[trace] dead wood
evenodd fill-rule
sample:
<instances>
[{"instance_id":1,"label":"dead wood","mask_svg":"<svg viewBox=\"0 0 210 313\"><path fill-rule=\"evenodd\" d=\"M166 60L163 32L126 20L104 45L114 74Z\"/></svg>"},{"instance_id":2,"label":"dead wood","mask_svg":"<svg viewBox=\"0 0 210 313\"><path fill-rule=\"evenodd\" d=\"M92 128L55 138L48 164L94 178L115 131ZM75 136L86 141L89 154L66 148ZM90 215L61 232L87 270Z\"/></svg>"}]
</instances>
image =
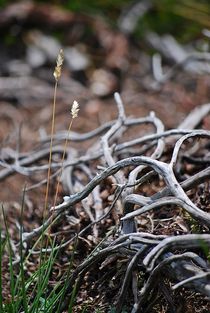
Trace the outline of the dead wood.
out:
<instances>
[{"instance_id":1,"label":"dead wood","mask_svg":"<svg viewBox=\"0 0 210 313\"><path fill-rule=\"evenodd\" d=\"M121 311L125 296L129 290L132 282L133 306L132 312L141 312L152 295L154 290L161 280L161 273L174 282L171 291L184 286L202 294L210 298L210 288L209 279L210 271L207 256L203 256L203 244L210 248L210 235L203 233L197 234L167 235L141 232L141 218L151 211L150 220L154 231L154 223L158 223L154 216L164 209L169 211L179 209L179 214L182 222L186 224L186 216L209 232L210 224L210 213L199 206L187 192L208 180L210 176L209 164L204 157L203 162L199 162L200 168L184 180L180 180L179 168L184 166L180 162L181 155L180 150L184 149L186 156L188 149L189 143L194 144L195 138L204 138L209 145L210 132L203 129L194 129L209 112L209 104L202 106L200 110L193 111L177 129L165 130L163 122L154 115L153 111L147 118L127 118L124 111L124 106L119 94L114 94L118 107L118 119L110 122L86 134L72 133L72 141L78 142L96 138L102 147L90 154L79 155L76 151L73 156L71 148L67 151L62 182L66 192L63 202L51 208L51 212L43 224L29 232L24 232L22 240L30 250L35 238L50 227L54 226L64 217L70 218L70 214L74 214L76 205L80 205L90 220L89 224L65 242L57 245L55 249L62 249L92 229L93 236L97 237L101 226L111 214L117 218L117 234L113 236L108 236L99 249L90 254L76 269L69 278L68 289L70 293L77 278L78 287L83 284L83 279L90 269L103 263L102 268L107 266L109 258L115 256L126 259L126 271L116 302L117 313ZM38 150L22 155L16 155L14 164L7 163L6 158L1 164L0 179L4 180L7 176L17 173L28 175L33 172L43 171L47 170L47 156L50 150L46 147L49 137L39 143ZM126 141L126 132L130 127L148 123L154 127L155 132ZM111 183L112 192L116 194L105 212L101 193L101 185L113 176ZM61 143L67 136L66 132L56 133L54 137L59 145L53 149L53 155L57 155L52 164L52 169L58 169L60 165L60 156L64 152ZM140 149L146 147L147 155L133 155L124 159L120 159L121 153L135 146ZM143 286L138 290L138 277L141 270L146 274ZM155 193L150 193L150 180L154 180L158 186ZM185 157L185 163L196 157L196 151L194 156L192 152L189 158ZM92 160L97 161L98 168L94 168L89 165ZM78 179L75 174L76 170L82 173L82 179ZM143 193L141 187L147 185L147 194ZM32 249L31 253L35 254L41 251ZM52 250L47 247L43 252L48 252ZM52 175L58 175L58 170ZM160 223L162 218L157 218Z\"/></svg>"}]
</instances>

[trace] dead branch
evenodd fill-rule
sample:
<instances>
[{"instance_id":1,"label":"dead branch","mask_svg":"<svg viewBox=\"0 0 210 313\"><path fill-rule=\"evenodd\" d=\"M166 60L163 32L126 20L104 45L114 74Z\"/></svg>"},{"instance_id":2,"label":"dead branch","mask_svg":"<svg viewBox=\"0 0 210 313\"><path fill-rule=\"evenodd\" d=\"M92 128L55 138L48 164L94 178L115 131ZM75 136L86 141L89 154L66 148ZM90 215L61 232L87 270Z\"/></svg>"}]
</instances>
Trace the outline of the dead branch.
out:
<instances>
[{"instance_id":1,"label":"dead branch","mask_svg":"<svg viewBox=\"0 0 210 313\"><path fill-rule=\"evenodd\" d=\"M54 250L66 247L75 240L80 240L87 230L92 229L94 236L98 236L99 223L112 213L118 201L122 204L123 212L119 219L121 227L115 236L109 237L78 266L69 278L68 287L70 293L77 278L81 285L85 275L91 267L101 263L103 268L107 266L106 257L121 256L125 258L127 263L124 278L116 304L117 312L121 310L123 301L132 281L134 299L133 312L140 312L147 301L151 299L155 285L159 281L160 273L164 271L164 275L177 282L172 289L185 286L210 297L209 270L205 257L201 258L190 250L202 250L203 244L210 247L210 234L189 234L174 236L157 235L143 232L136 226L135 222L141 214L164 208L170 209L176 207L181 208L191 215L199 224L209 230L210 224L210 214L192 200L186 192L209 179L210 175L210 167L207 167L208 162L200 162L200 168L183 181L180 182L179 167L183 165L178 161L179 155L185 141L189 140L194 143L195 138L205 138L209 141L210 131L199 129L194 129L210 111L210 104L202 105L200 110L194 110L177 129L165 130L163 122L152 113L144 118L127 118L124 111L124 107L120 95L116 92L115 97L118 108L118 118L85 134L71 133L71 140L77 142L85 141L97 137L97 148L94 144L83 156L72 149L68 150L63 170L62 183L66 193L63 202L51 208L51 212L43 224L29 232L24 232L22 240L34 255L41 252L30 248L33 239L46 232L51 225L55 224L68 214L74 212L76 204L81 203L83 208L89 217L89 224L60 245L55 245ZM0 172L0 181L17 172L27 175L33 172L47 170L47 164L42 165L49 153L49 148L45 148L50 138L48 137L41 141L39 146L35 151L22 155L16 152L14 164L6 163L6 160L2 160L0 165L4 168ZM106 212L100 194L102 185L109 176L114 176L115 196ZM155 129L154 133L149 134L126 141L124 137L128 128L149 123ZM150 196L136 190L143 184L147 184L149 180L154 180L160 184L163 180L166 187L158 187L158 191ZM149 276L142 289L138 291L138 275L139 271L149 272ZM59 144L67 137L66 131L55 135L54 138ZM75 170L80 170L88 183L75 179ZM58 146L53 149L53 154L62 155L63 147ZM98 174L90 165L92 160L97 160ZM60 162L56 160L52 165L56 169L60 167ZM188 152L192 158L199 147ZM43 252L50 252L51 248L46 247ZM168 143L170 147L171 158L168 154ZM150 222L155 225L151 215ZM139 151L146 153L139 156ZM58 175L59 169L52 176ZM129 157L121 159L124 154ZM183 248L188 252L181 253ZM121 143L117 142L120 136ZM177 254L172 253L175 249ZM101 142L100 149L98 143ZM137 151L135 147L140 147Z\"/></svg>"}]
</instances>

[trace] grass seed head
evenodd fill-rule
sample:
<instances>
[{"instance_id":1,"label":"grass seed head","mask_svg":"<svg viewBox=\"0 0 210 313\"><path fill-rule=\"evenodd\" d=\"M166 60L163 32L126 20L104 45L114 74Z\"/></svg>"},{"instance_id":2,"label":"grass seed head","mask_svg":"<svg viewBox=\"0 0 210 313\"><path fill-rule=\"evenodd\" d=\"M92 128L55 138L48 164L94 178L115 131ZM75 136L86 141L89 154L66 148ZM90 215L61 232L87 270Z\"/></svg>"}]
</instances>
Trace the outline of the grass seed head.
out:
<instances>
[{"instance_id":1,"label":"grass seed head","mask_svg":"<svg viewBox=\"0 0 210 313\"><path fill-rule=\"evenodd\" d=\"M79 108L79 103L78 102L74 100L71 108L71 114L73 119L77 117L78 116Z\"/></svg>"},{"instance_id":2,"label":"grass seed head","mask_svg":"<svg viewBox=\"0 0 210 313\"><path fill-rule=\"evenodd\" d=\"M62 48L59 52L56 62L56 66L53 74L56 81L58 81L61 75L62 67L64 60L64 54Z\"/></svg>"}]
</instances>

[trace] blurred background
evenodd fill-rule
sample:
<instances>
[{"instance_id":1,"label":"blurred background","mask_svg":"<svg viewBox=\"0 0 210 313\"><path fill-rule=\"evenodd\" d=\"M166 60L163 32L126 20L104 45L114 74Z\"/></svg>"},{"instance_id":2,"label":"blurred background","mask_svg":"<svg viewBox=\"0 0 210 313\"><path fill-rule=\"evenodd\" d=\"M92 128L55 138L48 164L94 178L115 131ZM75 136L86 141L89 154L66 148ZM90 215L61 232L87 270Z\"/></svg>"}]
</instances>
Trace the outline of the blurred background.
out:
<instances>
[{"instance_id":1,"label":"blurred background","mask_svg":"<svg viewBox=\"0 0 210 313\"><path fill-rule=\"evenodd\" d=\"M120 91L128 115L143 117L153 110L160 117L168 128L176 127L194 107L209 101L210 95L210 58L209 51L210 29L210 4L208 0L199 1L193 0L147 0L137 1L119 0L23 1L14 1L0 0L0 123L1 161L5 162L14 157L18 142L20 152L24 153L33 149L35 143L49 134L51 117L54 82L53 74L56 60L60 48L64 49L65 61L61 79L59 83L56 117L56 132L64 130L68 127L70 106L75 99L80 103L80 115L73 129L80 132L86 132L116 117L117 112L113 97L115 91ZM0 195L3 200L19 196L25 177L20 176L20 185L8 177L9 188L4 188ZM205 127L209 129L209 120L205 119Z\"/></svg>"}]
</instances>

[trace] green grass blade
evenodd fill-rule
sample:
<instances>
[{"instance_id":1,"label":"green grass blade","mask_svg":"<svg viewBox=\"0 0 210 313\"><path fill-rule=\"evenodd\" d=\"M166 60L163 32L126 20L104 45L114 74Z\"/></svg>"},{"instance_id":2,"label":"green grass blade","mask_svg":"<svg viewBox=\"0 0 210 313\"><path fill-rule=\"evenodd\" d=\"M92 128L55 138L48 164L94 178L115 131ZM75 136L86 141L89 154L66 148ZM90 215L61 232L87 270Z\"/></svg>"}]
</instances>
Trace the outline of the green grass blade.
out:
<instances>
[{"instance_id":1,"label":"green grass blade","mask_svg":"<svg viewBox=\"0 0 210 313\"><path fill-rule=\"evenodd\" d=\"M42 298L43 296L45 299L46 295L46 292L49 280L50 274L52 270L53 265L57 256L58 251L54 252L53 249L53 248L55 245L55 241L53 242L52 251L50 255L49 255L47 260L45 260L45 263L42 262L42 264L41 268L38 269L40 277L39 278L39 284L37 284L37 287L36 296L33 303L31 308L30 313L36 312L38 313L40 308L40 301Z\"/></svg>"},{"instance_id":2,"label":"green grass blade","mask_svg":"<svg viewBox=\"0 0 210 313\"><path fill-rule=\"evenodd\" d=\"M6 232L6 240L8 244L9 256L9 264L10 282L10 289L12 300L10 304L11 304L11 310L8 312L15 313L16 313L15 302L15 281L14 276L15 278L14 272L12 260L12 249L11 245L9 232L4 209L2 204L3 220L4 218L4 220Z\"/></svg>"},{"instance_id":3,"label":"green grass blade","mask_svg":"<svg viewBox=\"0 0 210 313\"><path fill-rule=\"evenodd\" d=\"M77 292L77 281L76 281L72 292L70 301L68 309L68 313L72 313L72 311L75 300Z\"/></svg>"},{"instance_id":4,"label":"green grass blade","mask_svg":"<svg viewBox=\"0 0 210 313\"><path fill-rule=\"evenodd\" d=\"M2 255L3 251L2 238L2 230L0 226L0 312L3 312L3 298L2 289L3 291L2 284Z\"/></svg>"},{"instance_id":5,"label":"green grass blade","mask_svg":"<svg viewBox=\"0 0 210 313\"><path fill-rule=\"evenodd\" d=\"M28 313L27 295L26 289L25 286L25 279L24 266L23 249L23 243L22 239L23 229L23 211L24 207L25 191L26 188L24 187L22 199L21 208L21 214L20 231L20 270L21 282L22 300L24 311L26 313Z\"/></svg>"}]
</instances>

